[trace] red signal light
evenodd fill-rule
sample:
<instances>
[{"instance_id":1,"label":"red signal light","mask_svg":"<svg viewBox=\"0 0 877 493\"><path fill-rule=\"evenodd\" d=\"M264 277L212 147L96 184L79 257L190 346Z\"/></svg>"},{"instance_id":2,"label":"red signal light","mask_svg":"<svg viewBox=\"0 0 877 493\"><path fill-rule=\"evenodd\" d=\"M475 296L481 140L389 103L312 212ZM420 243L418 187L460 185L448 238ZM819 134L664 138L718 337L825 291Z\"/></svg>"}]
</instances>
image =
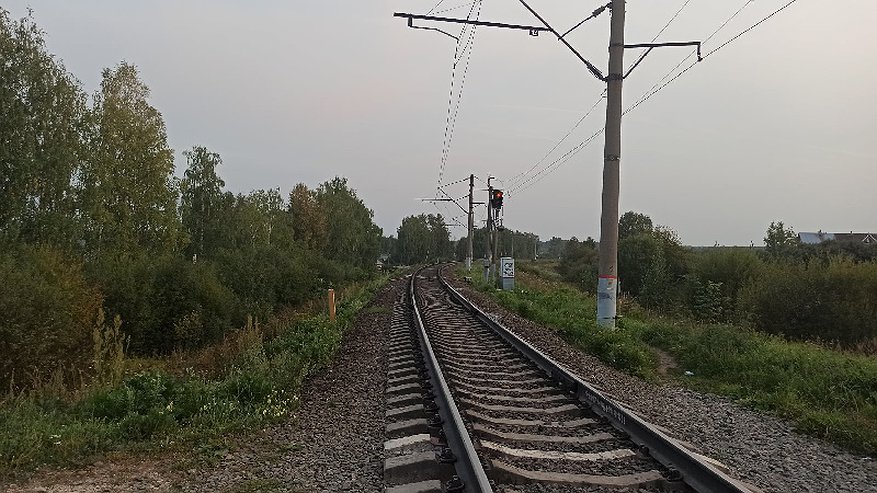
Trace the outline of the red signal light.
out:
<instances>
[{"instance_id":1,"label":"red signal light","mask_svg":"<svg viewBox=\"0 0 877 493\"><path fill-rule=\"evenodd\" d=\"M491 198L491 204L493 208L498 209L502 208L503 202L503 190L493 190L493 194Z\"/></svg>"}]
</instances>

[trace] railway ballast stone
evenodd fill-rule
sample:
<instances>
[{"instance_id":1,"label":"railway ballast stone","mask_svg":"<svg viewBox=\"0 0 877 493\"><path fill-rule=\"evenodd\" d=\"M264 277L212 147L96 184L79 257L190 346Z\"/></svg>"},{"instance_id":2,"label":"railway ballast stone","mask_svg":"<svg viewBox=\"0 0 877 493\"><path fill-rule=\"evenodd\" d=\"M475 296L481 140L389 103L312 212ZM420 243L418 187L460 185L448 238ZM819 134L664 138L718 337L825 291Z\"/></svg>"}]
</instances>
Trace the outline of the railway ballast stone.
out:
<instances>
[{"instance_id":1,"label":"railway ballast stone","mask_svg":"<svg viewBox=\"0 0 877 493\"><path fill-rule=\"evenodd\" d=\"M669 430L671 436L689 443L699 452L725 464L735 476L767 492L877 492L877 461L873 458L853 454L823 440L797 433L789 422L744 407L724 397L668 385L657 385L609 367L597 358L572 347L553 330L533 323L504 308L491 298L456 278L449 276L450 283L473 303L520 337L589 382L597 382L602 389L623 401L635 412L648 421Z\"/></svg>"}]
</instances>

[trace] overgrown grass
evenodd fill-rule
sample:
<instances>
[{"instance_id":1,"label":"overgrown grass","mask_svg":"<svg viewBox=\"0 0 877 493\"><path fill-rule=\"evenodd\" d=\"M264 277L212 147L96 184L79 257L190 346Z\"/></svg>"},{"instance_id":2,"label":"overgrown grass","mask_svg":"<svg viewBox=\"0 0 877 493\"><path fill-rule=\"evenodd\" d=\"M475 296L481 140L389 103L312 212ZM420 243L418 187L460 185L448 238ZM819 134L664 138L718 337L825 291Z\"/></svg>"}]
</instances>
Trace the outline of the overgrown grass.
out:
<instances>
[{"instance_id":1,"label":"overgrown grass","mask_svg":"<svg viewBox=\"0 0 877 493\"><path fill-rule=\"evenodd\" d=\"M595 301L593 297L564 284L525 274L517 276L517 291L496 291L480 285L504 306L535 322L556 328L565 339L616 367L646 378L654 375L656 364L653 348L660 348L677 359L680 373L674 377L679 384L732 397L747 405L788 418L802 431L834 442L855 451L873 455L877 450L877 360L866 356L831 350L814 344L791 342L739 326L696 323L688 320L663 317L621 305L623 315L617 331L599 330L592 321L595 315Z\"/></svg>"},{"instance_id":2,"label":"overgrown grass","mask_svg":"<svg viewBox=\"0 0 877 493\"><path fill-rule=\"evenodd\" d=\"M291 312L264 325L251 321L243 328L228 335L221 344L189 355L179 355L164 360L126 361L127 372L115 380L97 380L85 388L70 390L62 386L45 387L25 393L7 396L0 405L0 477L15 477L41 464L72 466L90 461L95 455L114 450L149 449L168 447L197 447L220 435L283 420L296 410L303 380L316 369L328 363L338 348L344 331L385 279L341 290L336 321L330 324L320 302L312 303L307 313ZM202 361L205 355L218 356L206 370Z\"/></svg>"},{"instance_id":3,"label":"overgrown grass","mask_svg":"<svg viewBox=\"0 0 877 493\"><path fill-rule=\"evenodd\" d=\"M546 280L519 270L517 276L517 289L513 291L498 291L487 285L481 277L473 277L473 281L479 289L491 295L505 307L535 322L555 328L564 339L599 357L611 365L645 378L653 378L656 364L655 355L645 343L631 336L628 332L599 330L595 322L596 304L593 298L572 287L556 281Z\"/></svg>"},{"instance_id":4,"label":"overgrown grass","mask_svg":"<svg viewBox=\"0 0 877 493\"><path fill-rule=\"evenodd\" d=\"M799 430L838 443L856 451L871 454L877 453L877 360L866 356L834 351L817 345L790 341L737 326L700 324L655 318L647 319L628 318L622 321L620 329L643 341L665 350L674 356L682 369L694 374L681 380L691 386L733 397L748 405L780 415L793 421Z\"/></svg>"}]
</instances>

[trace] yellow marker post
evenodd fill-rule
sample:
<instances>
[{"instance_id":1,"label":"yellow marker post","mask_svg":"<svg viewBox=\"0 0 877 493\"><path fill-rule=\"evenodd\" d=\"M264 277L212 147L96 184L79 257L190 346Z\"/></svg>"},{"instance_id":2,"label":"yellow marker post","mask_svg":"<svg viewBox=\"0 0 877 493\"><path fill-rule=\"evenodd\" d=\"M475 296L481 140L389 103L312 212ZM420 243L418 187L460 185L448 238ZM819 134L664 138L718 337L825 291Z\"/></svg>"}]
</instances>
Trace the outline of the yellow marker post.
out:
<instances>
[{"instance_id":1,"label":"yellow marker post","mask_svg":"<svg viewBox=\"0 0 877 493\"><path fill-rule=\"evenodd\" d=\"M330 322L335 322L336 310L335 293L334 289L329 289L328 292L329 317Z\"/></svg>"}]
</instances>

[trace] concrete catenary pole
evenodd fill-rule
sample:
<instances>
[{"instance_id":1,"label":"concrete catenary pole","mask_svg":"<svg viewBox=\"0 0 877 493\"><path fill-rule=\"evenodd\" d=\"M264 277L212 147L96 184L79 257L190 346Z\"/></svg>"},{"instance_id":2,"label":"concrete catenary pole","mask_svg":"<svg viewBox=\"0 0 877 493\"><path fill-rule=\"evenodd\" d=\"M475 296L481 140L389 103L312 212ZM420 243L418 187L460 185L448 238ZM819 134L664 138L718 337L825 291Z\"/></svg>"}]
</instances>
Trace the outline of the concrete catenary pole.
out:
<instances>
[{"instance_id":1,"label":"concrete catenary pole","mask_svg":"<svg viewBox=\"0 0 877 493\"><path fill-rule=\"evenodd\" d=\"M490 265L492 262L492 236L493 224L492 205L489 198L492 197L492 187L490 184L490 179L488 179L488 189L487 212L487 226L485 248L486 246L485 257Z\"/></svg>"},{"instance_id":2,"label":"concrete catenary pole","mask_svg":"<svg viewBox=\"0 0 877 493\"><path fill-rule=\"evenodd\" d=\"M499 210L495 210L493 217L493 249L491 269L491 280L495 280L498 278L499 256L499 249L498 249L500 241L498 223L498 216Z\"/></svg>"},{"instance_id":3,"label":"concrete catenary pole","mask_svg":"<svg viewBox=\"0 0 877 493\"><path fill-rule=\"evenodd\" d=\"M492 215L492 206L490 199L492 196L492 187L490 183L492 176L488 176L487 180L488 190L488 200L486 201L487 217L485 236L485 250L484 257L485 261L484 270L484 280L488 283L491 277L490 270L492 263L491 233L493 224Z\"/></svg>"},{"instance_id":4,"label":"concrete catenary pole","mask_svg":"<svg viewBox=\"0 0 877 493\"><path fill-rule=\"evenodd\" d=\"M619 209L621 138L622 97L625 11L625 0L611 0L611 20L609 54L609 67L607 79L607 98L602 199L601 232L599 248L599 262L597 296L597 321L599 325L608 328L614 328L616 323L618 222L619 218Z\"/></svg>"},{"instance_id":5,"label":"concrete catenary pole","mask_svg":"<svg viewBox=\"0 0 877 493\"><path fill-rule=\"evenodd\" d=\"M474 204L473 200L474 182L474 174L470 174L469 182L468 213L468 245L466 261L466 269L471 271L472 262L474 253L473 246L474 224Z\"/></svg>"}]
</instances>

